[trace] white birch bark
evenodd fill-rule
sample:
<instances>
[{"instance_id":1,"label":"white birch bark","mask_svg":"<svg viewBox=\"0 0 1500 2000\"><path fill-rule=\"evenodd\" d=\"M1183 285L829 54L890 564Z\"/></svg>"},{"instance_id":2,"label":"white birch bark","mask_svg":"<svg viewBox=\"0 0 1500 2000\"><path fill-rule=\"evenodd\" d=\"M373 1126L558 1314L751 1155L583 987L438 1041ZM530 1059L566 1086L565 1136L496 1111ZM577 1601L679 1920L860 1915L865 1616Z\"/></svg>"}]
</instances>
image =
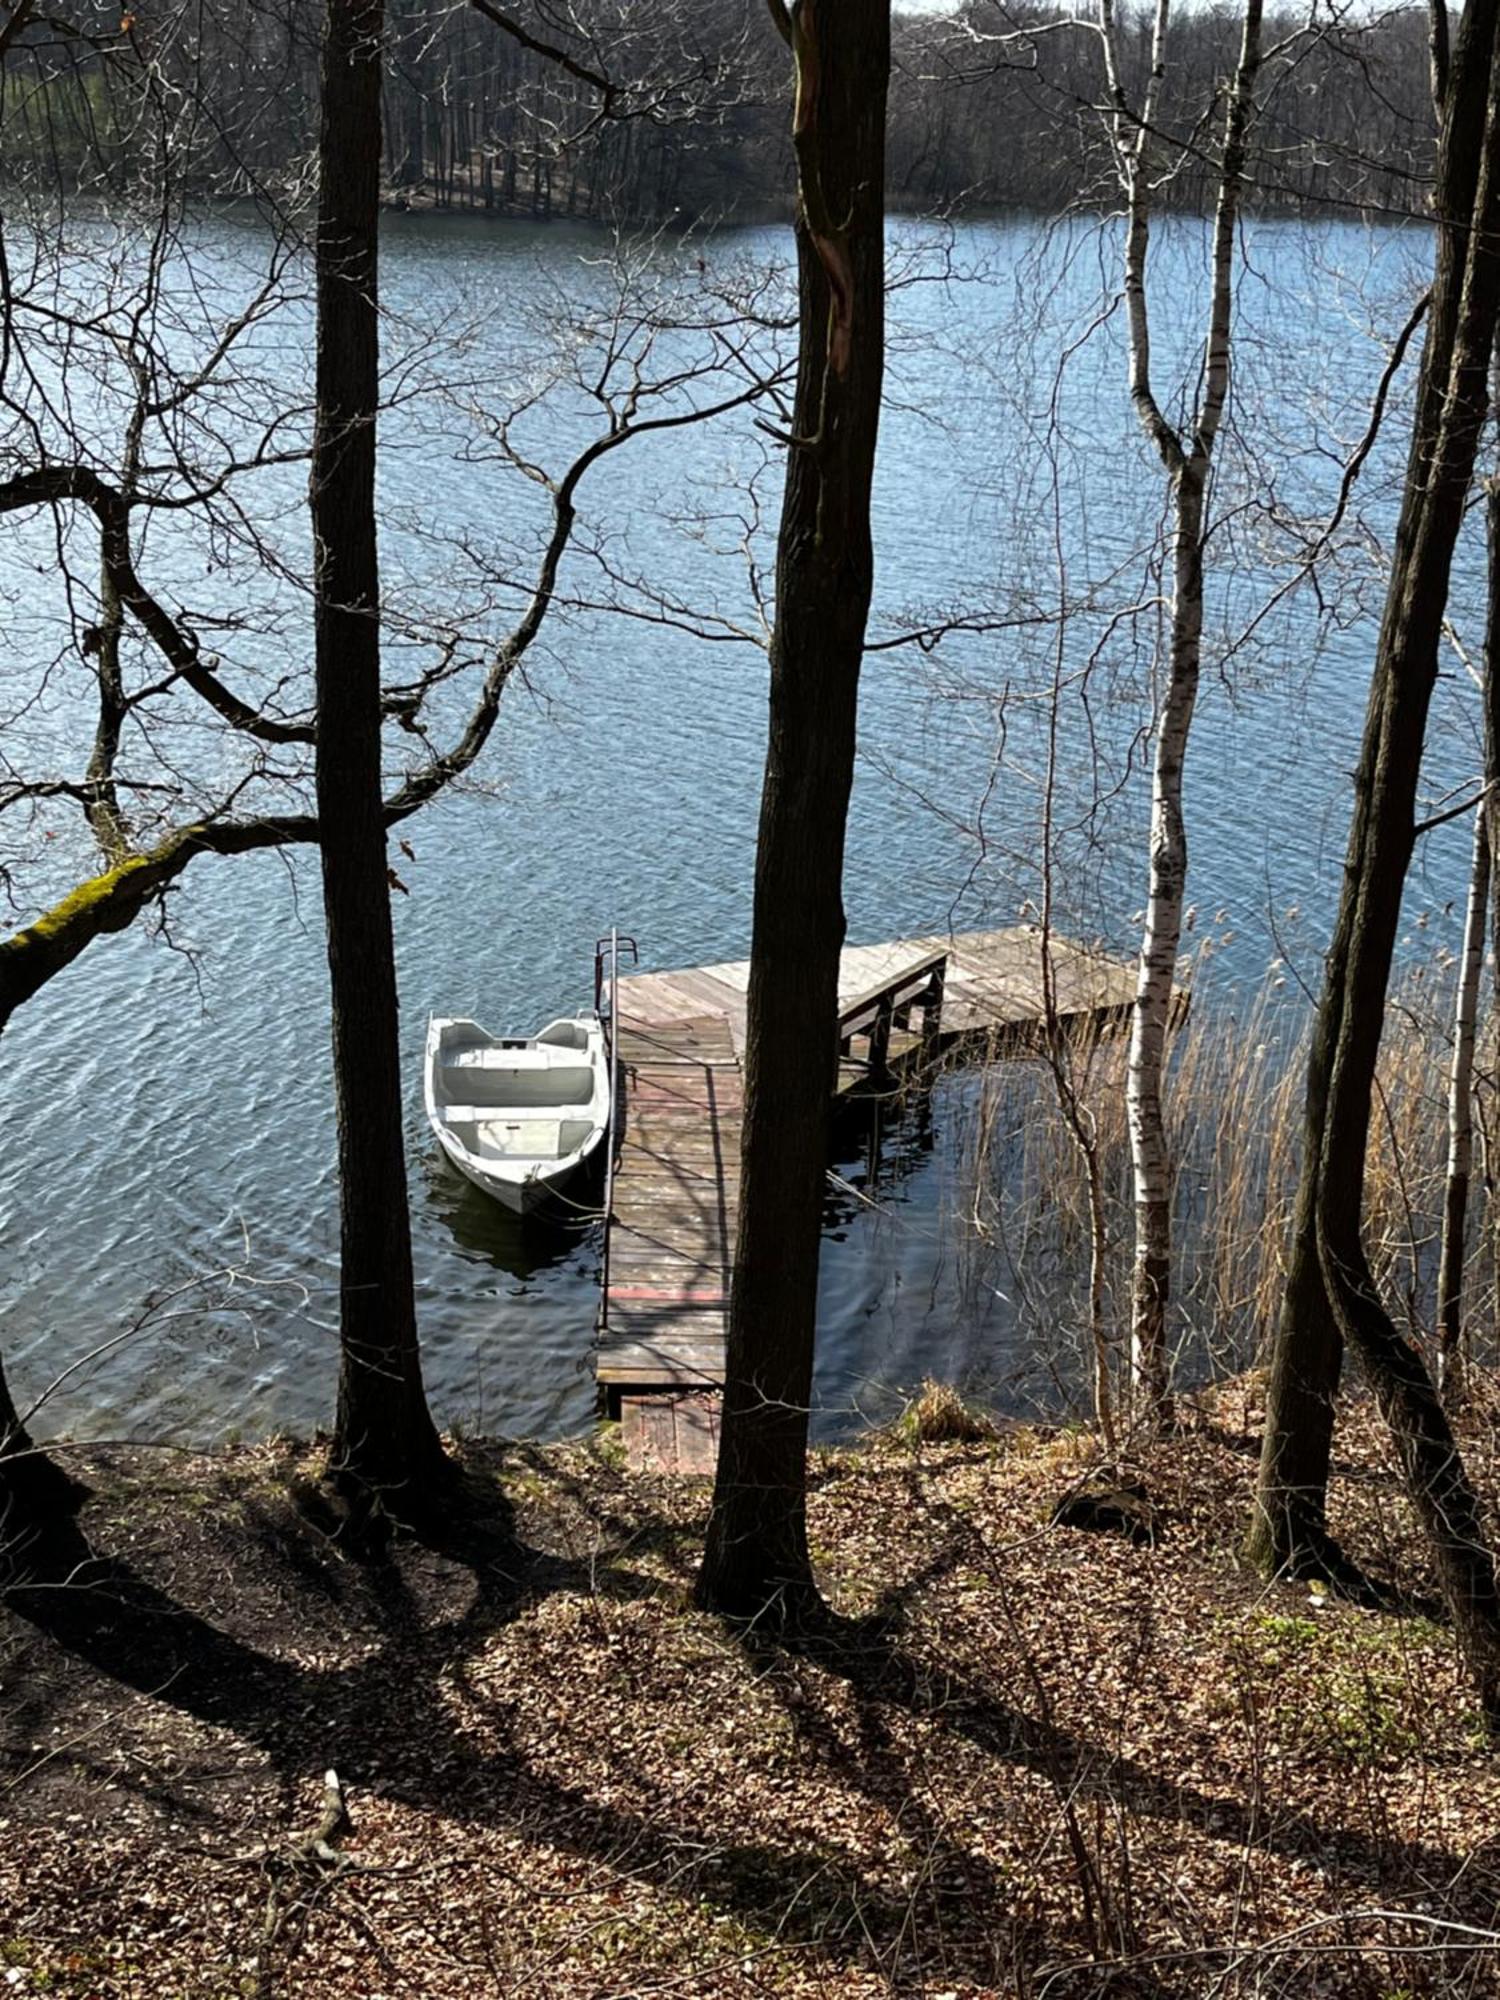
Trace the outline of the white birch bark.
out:
<instances>
[{"instance_id":1,"label":"white birch bark","mask_svg":"<svg viewBox=\"0 0 1500 2000\"><path fill-rule=\"evenodd\" d=\"M1490 806L1487 800L1476 809L1474 843L1457 992L1448 1099L1449 1142L1438 1285L1438 1384L1440 1393L1451 1398L1459 1384L1463 1265L1468 1198L1473 1164L1473 1076L1479 989L1483 964L1491 863L1488 817Z\"/></svg>"},{"instance_id":2,"label":"white birch bark","mask_svg":"<svg viewBox=\"0 0 1500 2000\"><path fill-rule=\"evenodd\" d=\"M1136 1233L1131 1316L1131 1374L1136 1421L1157 1429L1171 1417L1166 1321L1171 1277L1172 1166L1164 1116L1164 1066L1187 877L1188 849L1183 807L1183 776L1200 671L1204 588L1204 533L1210 468L1230 388L1234 254L1244 170L1245 143L1261 56L1261 0L1246 0L1241 49L1227 110L1213 236L1210 309L1200 397L1191 431L1184 439L1166 422L1151 384L1149 307L1146 283L1150 189L1147 143L1164 65L1169 0L1157 0L1151 74L1133 141L1124 130L1129 114L1119 76L1112 0L1100 0L1100 28L1112 100L1115 155L1127 204L1124 287L1130 345L1130 392L1144 431L1162 458L1170 482L1173 522L1173 585L1165 679L1155 725L1148 894L1127 1069L1127 1109L1133 1167Z\"/></svg>"},{"instance_id":3,"label":"white birch bark","mask_svg":"<svg viewBox=\"0 0 1500 2000\"><path fill-rule=\"evenodd\" d=\"M1157 717L1153 767L1148 896L1127 1065L1127 1109L1133 1167L1136 1225L1131 1307L1131 1372L1134 1417L1149 1426L1159 1426L1171 1414L1166 1325L1171 1273L1172 1161L1164 1123L1164 1068L1187 878L1188 852L1183 806L1183 775L1200 671L1203 594L1202 525L1204 488L1201 477L1183 470L1174 493L1174 589L1167 677Z\"/></svg>"}]
</instances>

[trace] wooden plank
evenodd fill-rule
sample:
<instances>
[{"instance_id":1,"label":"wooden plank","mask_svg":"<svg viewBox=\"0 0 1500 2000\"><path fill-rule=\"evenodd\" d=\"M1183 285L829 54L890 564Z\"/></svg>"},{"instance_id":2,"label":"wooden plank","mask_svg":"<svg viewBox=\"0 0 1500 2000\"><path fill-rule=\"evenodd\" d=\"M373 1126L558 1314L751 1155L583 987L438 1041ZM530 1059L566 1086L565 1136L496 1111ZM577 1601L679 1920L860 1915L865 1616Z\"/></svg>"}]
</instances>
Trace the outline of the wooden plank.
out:
<instances>
[{"instance_id":1,"label":"wooden plank","mask_svg":"<svg viewBox=\"0 0 1500 2000\"><path fill-rule=\"evenodd\" d=\"M656 1210L624 1219L616 1216L612 1242L613 1251L620 1256L655 1256L704 1243L709 1236L721 1243L726 1233L722 1225L728 1219L716 1207L669 1220L662 1218Z\"/></svg>"},{"instance_id":2,"label":"wooden plank","mask_svg":"<svg viewBox=\"0 0 1500 2000\"><path fill-rule=\"evenodd\" d=\"M612 1258L616 1248L625 1261L692 1254L719 1255L728 1260L736 1234L732 1215L696 1217L682 1223L660 1224L636 1214L625 1224L617 1216L612 1234Z\"/></svg>"},{"instance_id":3,"label":"wooden plank","mask_svg":"<svg viewBox=\"0 0 1500 2000\"><path fill-rule=\"evenodd\" d=\"M706 1113L703 1119L671 1121L652 1119L639 1124L626 1123L620 1152L631 1151L641 1155L718 1161L727 1168L732 1160L737 1172L739 1163L739 1129L727 1133Z\"/></svg>"},{"instance_id":4,"label":"wooden plank","mask_svg":"<svg viewBox=\"0 0 1500 2000\"><path fill-rule=\"evenodd\" d=\"M614 1215L634 1225L661 1211L681 1211L687 1215L707 1213L724 1206L732 1209L739 1192L740 1170L738 1158L732 1163L707 1160L699 1163L678 1162L685 1176L675 1189L667 1169L672 1163L660 1154L637 1153L634 1163L636 1176L616 1185Z\"/></svg>"},{"instance_id":5,"label":"wooden plank","mask_svg":"<svg viewBox=\"0 0 1500 2000\"><path fill-rule=\"evenodd\" d=\"M677 1261L665 1260L652 1264L628 1262L611 1268L611 1296L616 1300L622 1300L631 1288L646 1286L700 1287L712 1289L722 1296L727 1293L733 1266L730 1262L683 1258Z\"/></svg>"},{"instance_id":6,"label":"wooden plank","mask_svg":"<svg viewBox=\"0 0 1500 2000\"><path fill-rule=\"evenodd\" d=\"M640 1014L626 1001L621 1002L618 1043L620 1056L625 1063L672 1063L689 1059L707 1065L736 1066L733 1040L727 1019L721 1014L695 1014L676 1020Z\"/></svg>"},{"instance_id":7,"label":"wooden plank","mask_svg":"<svg viewBox=\"0 0 1500 2000\"><path fill-rule=\"evenodd\" d=\"M689 1108L701 1112L712 1108L733 1111L743 1109L744 1093L737 1069L717 1070L694 1064L681 1064L667 1072L663 1066L629 1068L625 1078L627 1106L653 1109Z\"/></svg>"},{"instance_id":8,"label":"wooden plank","mask_svg":"<svg viewBox=\"0 0 1500 2000\"><path fill-rule=\"evenodd\" d=\"M611 1300L615 1314L677 1306L723 1313L727 1306L730 1278L729 1270L689 1267L672 1271L628 1270L611 1276Z\"/></svg>"},{"instance_id":9,"label":"wooden plank","mask_svg":"<svg viewBox=\"0 0 1500 2000\"><path fill-rule=\"evenodd\" d=\"M716 1289L722 1288L731 1267L720 1251L705 1246L705 1255L674 1255L658 1250L652 1254L640 1254L611 1263L612 1297L625 1297L630 1287L647 1286L660 1283L677 1286L713 1284Z\"/></svg>"},{"instance_id":10,"label":"wooden plank","mask_svg":"<svg viewBox=\"0 0 1500 2000\"><path fill-rule=\"evenodd\" d=\"M743 1046L749 961L630 974L619 982L618 1050L626 1073L609 1233L609 1284L595 1363L599 1381L630 1389L647 1389L651 1405L637 1417L643 1448L664 1462L704 1448L684 1429L695 1421L663 1393L676 1385L722 1381L727 1300L736 1240L745 1091L736 1052ZM1042 1021L1043 1005L1039 933L1031 926L1014 926L979 932L929 935L847 947L840 958L839 1015L854 1032L851 1053L869 1057L865 1016L890 1035L886 1055L888 1070L908 1075L932 1045L927 1037L889 1023L944 965L942 1040L993 1030L1002 1049ZM1104 953L1055 938L1053 960L1059 1005L1068 1017L1116 1019L1133 1002L1134 969ZM873 1087L868 1063L844 1062L837 1073L839 1093Z\"/></svg>"},{"instance_id":11,"label":"wooden plank","mask_svg":"<svg viewBox=\"0 0 1500 2000\"><path fill-rule=\"evenodd\" d=\"M656 1219L659 1210L634 1206L624 1214L614 1211L614 1227L638 1242L657 1242L667 1247L703 1241L705 1230L711 1230L727 1244L735 1239L736 1225L733 1202L725 1202L721 1210L710 1210L707 1215L699 1209L685 1217ZM681 1191L667 1186L661 1190L664 1202ZM641 1192L639 1183L632 1192L632 1200Z\"/></svg>"},{"instance_id":12,"label":"wooden plank","mask_svg":"<svg viewBox=\"0 0 1500 2000\"><path fill-rule=\"evenodd\" d=\"M616 1248L625 1259L653 1259L692 1252L723 1251L734 1234L733 1213L726 1204L668 1223L658 1223L654 1214L637 1211L624 1218L616 1214L612 1239L612 1255Z\"/></svg>"},{"instance_id":13,"label":"wooden plank","mask_svg":"<svg viewBox=\"0 0 1500 2000\"><path fill-rule=\"evenodd\" d=\"M611 1268L620 1272L663 1269L679 1269L688 1264L724 1271L732 1268L733 1242L725 1231L706 1229L698 1232L648 1238L638 1235L616 1255L612 1252Z\"/></svg>"},{"instance_id":14,"label":"wooden plank","mask_svg":"<svg viewBox=\"0 0 1500 2000\"><path fill-rule=\"evenodd\" d=\"M710 1381L723 1384L725 1345L722 1329L716 1338L693 1341L660 1339L650 1328L642 1328L598 1351L595 1364L598 1378L612 1382Z\"/></svg>"},{"instance_id":15,"label":"wooden plank","mask_svg":"<svg viewBox=\"0 0 1500 2000\"><path fill-rule=\"evenodd\" d=\"M692 1149L682 1147L680 1164L699 1182L707 1175L726 1184L737 1183L741 1170L738 1143L731 1150L706 1144ZM634 1156L633 1164L648 1174L658 1162L670 1167L679 1149L672 1146L633 1146L627 1139L622 1142L620 1152L631 1151ZM698 1157L687 1159L686 1153L693 1150Z\"/></svg>"},{"instance_id":16,"label":"wooden plank","mask_svg":"<svg viewBox=\"0 0 1500 2000\"><path fill-rule=\"evenodd\" d=\"M634 1227L627 1231L616 1230L612 1238L611 1268L621 1270L662 1266L680 1267L684 1262L695 1262L720 1268L727 1264L727 1233L716 1218L707 1217L701 1223L665 1232L650 1231Z\"/></svg>"},{"instance_id":17,"label":"wooden plank","mask_svg":"<svg viewBox=\"0 0 1500 2000\"><path fill-rule=\"evenodd\" d=\"M683 1056L691 1056L703 1061L730 1064L735 1060L728 1020L722 1017L706 1021L700 1017L687 1017L674 1021L622 1013L619 1028L621 1053L626 1054L632 1046L640 1050L645 1059L673 1060Z\"/></svg>"},{"instance_id":18,"label":"wooden plank","mask_svg":"<svg viewBox=\"0 0 1500 2000\"><path fill-rule=\"evenodd\" d=\"M729 1271L688 1269L656 1272L633 1270L611 1275L612 1325L619 1315L671 1306L722 1313L727 1309L730 1279Z\"/></svg>"},{"instance_id":19,"label":"wooden plank","mask_svg":"<svg viewBox=\"0 0 1500 2000\"><path fill-rule=\"evenodd\" d=\"M622 1128L623 1132L660 1130L670 1135L684 1137L694 1135L710 1141L720 1134L738 1139L743 1123L743 1108L740 1104L724 1105L713 1095L696 1104L690 1100L671 1101L659 1098L653 1102L642 1104L627 1090L623 1109Z\"/></svg>"},{"instance_id":20,"label":"wooden plank","mask_svg":"<svg viewBox=\"0 0 1500 2000\"><path fill-rule=\"evenodd\" d=\"M709 1136L719 1127L737 1134L743 1122L743 1105L738 1095L728 1096L715 1092L669 1094L658 1091L644 1094L633 1086L627 1086L622 1121L627 1128L650 1129L654 1123L669 1131L682 1129L697 1130Z\"/></svg>"},{"instance_id":21,"label":"wooden plank","mask_svg":"<svg viewBox=\"0 0 1500 2000\"><path fill-rule=\"evenodd\" d=\"M648 1329L639 1329L630 1337L600 1348L595 1369L600 1378L613 1382L677 1380L717 1380L722 1383L725 1347L722 1335L712 1340L669 1341L658 1338Z\"/></svg>"},{"instance_id":22,"label":"wooden plank","mask_svg":"<svg viewBox=\"0 0 1500 2000\"><path fill-rule=\"evenodd\" d=\"M670 1325L641 1319L629 1323L598 1350L597 1365L600 1372L607 1368L612 1371L612 1380L628 1379L631 1367L652 1368L654 1380L670 1368L698 1375L722 1375L725 1350L725 1323L721 1315L691 1338L681 1331L680 1322L685 1315L679 1312ZM710 1317L700 1312L692 1316L702 1320Z\"/></svg>"},{"instance_id":23,"label":"wooden plank","mask_svg":"<svg viewBox=\"0 0 1500 2000\"><path fill-rule=\"evenodd\" d=\"M713 1121L706 1119L683 1125L647 1125L639 1131L627 1122L620 1151L621 1156L627 1153L645 1158L686 1159L701 1167L704 1162L718 1161L728 1165L731 1158L738 1170L738 1149L726 1147L726 1135L715 1128Z\"/></svg>"},{"instance_id":24,"label":"wooden plank","mask_svg":"<svg viewBox=\"0 0 1500 2000\"><path fill-rule=\"evenodd\" d=\"M694 1263L706 1268L725 1269L728 1263L723 1231L709 1224L700 1229L673 1234L648 1236L638 1232L612 1246L611 1268L618 1271L661 1268L681 1268L684 1263Z\"/></svg>"},{"instance_id":25,"label":"wooden plank","mask_svg":"<svg viewBox=\"0 0 1500 2000\"><path fill-rule=\"evenodd\" d=\"M721 1398L708 1392L681 1389L645 1395L621 1396L621 1427L627 1466L638 1472L684 1476L711 1476L716 1466Z\"/></svg>"},{"instance_id":26,"label":"wooden plank","mask_svg":"<svg viewBox=\"0 0 1500 2000\"><path fill-rule=\"evenodd\" d=\"M721 1338L724 1316L721 1309L705 1306L679 1310L666 1309L657 1303L643 1301L621 1304L618 1322L613 1321L602 1331L601 1342L605 1345L613 1344L616 1324L621 1338L636 1341L661 1334L664 1344L693 1344L711 1336L715 1339Z\"/></svg>"},{"instance_id":27,"label":"wooden plank","mask_svg":"<svg viewBox=\"0 0 1500 2000\"><path fill-rule=\"evenodd\" d=\"M643 1315L627 1321L611 1338L601 1343L597 1359L600 1371L609 1366L617 1380L632 1366L649 1366L657 1370L674 1367L701 1373L722 1369L724 1354L724 1319L698 1310L692 1313L679 1312L667 1322L660 1314L654 1322ZM683 1331L683 1320L692 1319L699 1328L691 1337Z\"/></svg>"},{"instance_id":28,"label":"wooden plank","mask_svg":"<svg viewBox=\"0 0 1500 2000\"><path fill-rule=\"evenodd\" d=\"M661 1365L632 1358L628 1365L618 1368L601 1362L596 1372L597 1380L605 1386L624 1389L689 1387L706 1390L717 1389L722 1385L722 1365L700 1368L682 1368L671 1364Z\"/></svg>"},{"instance_id":29,"label":"wooden plank","mask_svg":"<svg viewBox=\"0 0 1500 2000\"><path fill-rule=\"evenodd\" d=\"M689 1392L675 1399L674 1411L677 1470L680 1475L711 1476L716 1472L722 1399L718 1395Z\"/></svg>"},{"instance_id":30,"label":"wooden plank","mask_svg":"<svg viewBox=\"0 0 1500 2000\"><path fill-rule=\"evenodd\" d=\"M727 1220L732 1228L734 1220L734 1206L725 1199L731 1190L722 1182L711 1183L709 1192L686 1188L676 1191L657 1182L637 1180L618 1191L614 1212L615 1228L648 1233L656 1229L668 1231L688 1226L707 1216L727 1211Z\"/></svg>"},{"instance_id":31,"label":"wooden plank","mask_svg":"<svg viewBox=\"0 0 1500 2000\"><path fill-rule=\"evenodd\" d=\"M646 1472L674 1471L676 1467L675 1417L669 1396L644 1397L632 1396L621 1398L621 1427L627 1464L631 1469Z\"/></svg>"},{"instance_id":32,"label":"wooden plank","mask_svg":"<svg viewBox=\"0 0 1500 2000\"><path fill-rule=\"evenodd\" d=\"M688 1306L699 1308L721 1308L727 1303L722 1274L705 1274L697 1278L688 1273L654 1275L641 1272L624 1272L617 1281L612 1274L611 1301L614 1308L624 1308L634 1303L651 1307Z\"/></svg>"},{"instance_id":33,"label":"wooden plank","mask_svg":"<svg viewBox=\"0 0 1500 2000\"><path fill-rule=\"evenodd\" d=\"M735 1111L743 1109L744 1093L736 1071L728 1078L692 1065L681 1065L666 1079L659 1069L640 1070L626 1078L629 1105L639 1111L684 1109L701 1114L710 1109Z\"/></svg>"},{"instance_id":34,"label":"wooden plank","mask_svg":"<svg viewBox=\"0 0 1500 2000\"><path fill-rule=\"evenodd\" d=\"M687 1267L723 1272L730 1268L730 1259L722 1231L706 1230L690 1235L670 1239L638 1239L611 1254L611 1272L639 1274L660 1271L680 1271Z\"/></svg>"}]
</instances>

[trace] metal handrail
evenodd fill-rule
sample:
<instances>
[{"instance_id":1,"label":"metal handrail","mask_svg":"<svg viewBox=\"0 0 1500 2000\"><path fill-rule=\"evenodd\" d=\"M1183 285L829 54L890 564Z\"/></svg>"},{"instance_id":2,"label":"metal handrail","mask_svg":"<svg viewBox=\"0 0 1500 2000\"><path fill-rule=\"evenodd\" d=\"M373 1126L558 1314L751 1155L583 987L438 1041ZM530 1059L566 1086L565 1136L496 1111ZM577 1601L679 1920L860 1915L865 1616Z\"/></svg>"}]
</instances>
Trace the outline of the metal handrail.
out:
<instances>
[{"instance_id":1,"label":"metal handrail","mask_svg":"<svg viewBox=\"0 0 1500 2000\"><path fill-rule=\"evenodd\" d=\"M608 936L595 942L594 995L595 1012L605 1027L609 1056L609 1126L607 1139L603 1218L604 1224L598 1328L602 1331L607 1322L609 1290L611 1232L617 1139L615 1124L618 1107L618 956L622 947L630 949L632 963L638 963L638 948L633 937L622 937L614 926ZM605 953L608 949L608 1006L605 1010Z\"/></svg>"}]
</instances>

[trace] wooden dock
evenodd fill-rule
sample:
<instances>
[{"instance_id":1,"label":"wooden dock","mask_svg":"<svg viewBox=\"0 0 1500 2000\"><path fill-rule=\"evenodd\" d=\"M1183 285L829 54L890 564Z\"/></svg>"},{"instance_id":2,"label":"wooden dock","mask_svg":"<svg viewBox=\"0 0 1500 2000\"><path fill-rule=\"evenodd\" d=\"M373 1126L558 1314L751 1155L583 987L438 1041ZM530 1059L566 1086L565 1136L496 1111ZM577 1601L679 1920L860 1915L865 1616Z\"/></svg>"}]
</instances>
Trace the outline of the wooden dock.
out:
<instances>
[{"instance_id":1,"label":"wooden dock","mask_svg":"<svg viewBox=\"0 0 1500 2000\"><path fill-rule=\"evenodd\" d=\"M727 1020L721 1012L654 1022L637 1017L621 981L619 1049L624 1078L623 1109L607 1234L597 1373L600 1383L634 1388L709 1385L722 1381L728 1279L733 1260L739 1186L743 1079Z\"/></svg>"},{"instance_id":2,"label":"wooden dock","mask_svg":"<svg viewBox=\"0 0 1500 2000\"><path fill-rule=\"evenodd\" d=\"M738 1207L748 960L627 976L619 980L617 1042L622 1083L600 1305L595 1374L610 1408L623 1416L635 1462L711 1470L716 1441L714 1392L722 1384L728 1292ZM1045 1018L1039 936L1031 927L952 935L934 935L845 948L839 981L840 1092L891 1086L905 1070L968 1039L1005 1044L1034 1033ZM1134 998L1135 969L1101 953L1053 938L1052 952L1058 1009L1066 1020L1103 1026L1124 1019Z\"/></svg>"},{"instance_id":3,"label":"wooden dock","mask_svg":"<svg viewBox=\"0 0 1500 2000\"><path fill-rule=\"evenodd\" d=\"M946 959L941 1028L945 1037L1039 1024L1045 1017L1039 935L1032 926L950 935L937 934L863 946L846 947L842 955L839 988L841 1019L864 997L900 984L913 968L937 955ZM743 1056L749 961L741 960L693 968L626 975L620 979L620 1010L633 1021L654 1025L719 1015L727 1022L736 1059ZM1116 1016L1132 1005L1136 968L1110 955L1053 937L1052 951L1059 1013L1067 1020Z\"/></svg>"}]
</instances>

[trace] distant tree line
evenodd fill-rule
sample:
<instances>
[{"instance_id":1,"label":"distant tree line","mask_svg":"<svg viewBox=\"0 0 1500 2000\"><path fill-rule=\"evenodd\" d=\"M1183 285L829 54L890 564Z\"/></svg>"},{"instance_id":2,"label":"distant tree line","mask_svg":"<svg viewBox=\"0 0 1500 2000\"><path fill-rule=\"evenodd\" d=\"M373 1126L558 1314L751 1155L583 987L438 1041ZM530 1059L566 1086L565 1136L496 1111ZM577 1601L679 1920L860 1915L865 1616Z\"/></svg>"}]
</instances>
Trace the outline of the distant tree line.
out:
<instances>
[{"instance_id":1,"label":"distant tree line","mask_svg":"<svg viewBox=\"0 0 1500 2000\"><path fill-rule=\"evenodd\" d=\"M791 178L774 24L758 0L678 0L649 10L638 0L583 0L539 10L518 35L514 16L459 0L391 0L385 72L384 185L389 201L413 208L636 222L759 214L784 205ZM75 11L97 54L80 63L76 38L61 62L53 24L43 16L19 34L5 75L4 163L68 176L103 163L119 176L139 170L133 109L111 90L108 51L123 39L145 39L157 74L181 81L184 131L203 189L229 193L307 173L316 133L320 8L283 0L205 0L201 6L136 12L85 0ZM956 13L895 19L886 190L898 207L1011 206L1056 212L1073 203L1108 204L1118 192L1099 114L1107 90L1097 26L1062 7L975 0ZM1434 164L1426 9L1347 16L1268 16L1267 45L1295 35L1298 57L1262 106L1245 191L1250 206L1422 212ZM1157 204L1196 211L1211 206L1214 169L1203 113L1222 99L1235 70L1238 15L1214 4L1175 23L1176 53L1157 114L1180 159ZM1117 20L1122 85L1137 99L1150 61L1151 17L1128 9Z\"/></svg>"}]
</instances>

